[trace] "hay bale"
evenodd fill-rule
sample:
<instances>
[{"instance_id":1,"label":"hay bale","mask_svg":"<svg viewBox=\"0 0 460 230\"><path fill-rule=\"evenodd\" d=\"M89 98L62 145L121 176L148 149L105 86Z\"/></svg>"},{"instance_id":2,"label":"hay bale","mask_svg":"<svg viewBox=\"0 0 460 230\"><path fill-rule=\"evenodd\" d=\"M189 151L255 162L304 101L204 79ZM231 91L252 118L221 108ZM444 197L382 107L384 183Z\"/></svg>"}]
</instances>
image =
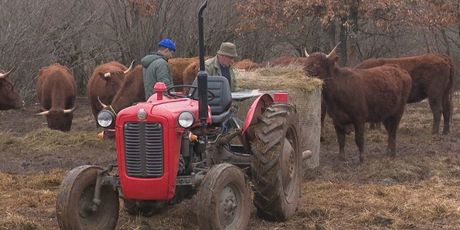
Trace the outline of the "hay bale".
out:
<instances>
[{"instance_id":1,"label":"hay bale","mask_svg":"<svg viewBox=\"0 0 460 230\"><path fill-rule=\"evenodd\" d=\"M248 72L237 72L236 76L237 82L238 87L242 89L276 90L277 89L296 89L307 92L311 92L321 88L323 81L319 79L306 76L303 71L302 66L294 65L290 65L283 67L275 67L263 68Z\"/></svg>"},{"instance_id":2,"label":"hay bale","mask_svg":"<svg viewBox=\"0 0 460 230\"><path fill-rule=\"evenodd\" d=\"M289 93L289 101L296 105L297 111L299 115L300 139L300 149L304 154L303 165L304 169L311 169L319 166L320 137L321 129L321 124L320 120L321 112L321 87L323 82L319 79L306 76L301 66L292 65L285 67L274 67L259 69L249 72L238 72L236 76L238 88L242 90L250 90L257 89L265 91L285 91ZM240 103L239 116L243 117L254 100L249 100ZM306 152L310 149L310 153Z\"/></svg>"}]
</instances>

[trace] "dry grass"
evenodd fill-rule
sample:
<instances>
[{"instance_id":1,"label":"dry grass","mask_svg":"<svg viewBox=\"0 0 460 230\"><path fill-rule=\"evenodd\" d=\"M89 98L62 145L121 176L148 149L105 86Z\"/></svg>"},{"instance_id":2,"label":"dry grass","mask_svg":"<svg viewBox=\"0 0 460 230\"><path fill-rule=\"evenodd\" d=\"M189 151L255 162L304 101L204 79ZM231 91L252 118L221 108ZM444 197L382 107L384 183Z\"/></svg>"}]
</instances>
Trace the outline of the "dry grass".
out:
<instances>
[{"instance_id":1,"label":"dry grass","mask_svg":"<svg viewBox=\"0 0 460 230\"><path fill-rule=\"evenodd\" d=\"M346 229L357 228L377 228L381 227L399 229L404 228L427 229L437 228L441 226L446 229L454 229L460 227L460 195L458 191L460 184L460 177L456 175L459 170L460 159L456 157L440 156L425 156L405 156L395 160L385 156L368 159L365 164L354 166L346 165L323 167L317 179L304 183L304 202L301 209L301 213L311 219L316 224L333 227L335 229L340 226ZM314 217L319 210L328 215L318 220Z\"/></svg>"},{"instance_id":2,"label":"dry grass","mask_svg":"<svg viewBox=\"0 0 460 230\"><path fill-rule=\"evenodd\" d=\"M29 133L22 137L16 137L7 133L0 133L0 145L3 150L10 148L14 148L22 146L26 146L34 151L53 151L60 148L67 147L94 146L100 144L100 140L97 137L93 132L76 132L66 133L46 128L42 128L33 131Z\"/></svg>"},{"instance_id":3,"label":"dry grass","mask_svg":"<svg viewBox=\"0 0 460 230\"><path fill-rule=\"evenodd\" d=\"M0 173L0 205L3 211L0 215L0 229L50 229L49 220L54 218L55 214L54 206L57 193L56 191L66 172L63 170L52 170L54 171L44 172L32 175L16 175Z\"/></svg>"},{"instance_id":4,"label":"dry grass","mask_svg":"<svg viewBox=\"0 0 460 230\"><path fill-rule=\"evenodd\" d=\"M325 141L321 145L320 167L310 173L308 178L303 182L302 196L298 213L287 222L268 222L257 217L254 209L251 215L249 229L265 230L270 229L460 229L460 137L460 131L456 126L460 121L460 109L454 111L454 126L451 134L444 136L431 135L431 116L427 102L408 105L398 132L397 146L398 152L394 159L385 155L386 133L382 130L366 130L366 147L365 162L361 164L357 161L357 150L352 136L347 136L346 161L338 161L337 156L338 147L330 120L326 120ZM7 131L0 132L0 152L3 158L0 166L19 163L14 166L15 172L0 171L0 229L58 229L55 211L55 204L58 186L69 169L77 165L90 163L106 165L114 155L114 145L112 141L101 141L97 139L90 112L76 119L78 130L65 133L49 130L41 126L22 135ZM170 207L158 215L150 218L128 216L122 209L117 229L198 229L193 211L194 207L192 201L186 201L180 204ZM64 167L59 164L52 165L56 169L49 169L48 161L64 162L65 159L71 162ZM8 116L3 117L5 124L17 114L8 110ZM22 162L39 162L31 169L23 166ZM460 94L454 100L456 108L460 107ZM79 111L90 110L81 106Z\"/></svg>"}]
</instances>

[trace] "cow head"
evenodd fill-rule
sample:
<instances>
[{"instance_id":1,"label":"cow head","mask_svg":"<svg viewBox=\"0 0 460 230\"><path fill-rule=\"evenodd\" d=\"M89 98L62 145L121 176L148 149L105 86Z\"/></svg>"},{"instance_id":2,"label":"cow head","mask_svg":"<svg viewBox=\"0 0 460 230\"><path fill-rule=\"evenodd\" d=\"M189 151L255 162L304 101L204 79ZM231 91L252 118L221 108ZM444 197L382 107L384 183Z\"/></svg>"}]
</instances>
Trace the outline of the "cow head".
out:
<instances>
[{"instance_id":1,"label":"cow head","mask_svg":"<svg viewBox=\"0 0 460 230\"><path fill-rule=\"evenodd\" d=\"M324 79L331 77L331 73L335 67L338 57L336 51L337 48L340 43L339 42L329 54L319 53L314 53L310 55L305 51L306 58L299 58L299 62L303 65L304 70L309 76L316 77Z\"/></svg>"},{"instance_id":2,"label":"cow head","mask_svg":"<svg viewBox=\"0 0 460 230\"><path fill-rule=\"evenodd\" d=\"M133 69L134 61L132 61L130 66L129 67L129 68L124 71L101 72L100 71L99 76L105 83L107 87L112 89L112 92L117 92L120 88L126 75Z\"/></svg>"},{"instance_id":3,"label":"cow head","mask_svg":"<svg viewBox=\"0 0 460 230\"><path fill-rule=\"evenodd\" d=\"M23 106L23 102L18 92L14 87L11 81L8 76L14 69L14 68L9 71L5 73L0 72L0 110L17 109L22 108Z\"/></svg>"},{"instance_id":4,"label":"cow head","mask_svg":"<svg viewBox=\"0 0 460 230\"><path fill-rule=\"evenodd\" d=\"M136 102L145 101L145 95L143 79L143 69L142 65L137 65L133 71L129 72L126 76L120 89L114 97L111 104L112 109L117 113L121 110L131 105ZM100 104L105 108L107 106L103 104Z\"/></svg>"},{"instance_id":5,"label":"cow head","mask_svg":"<svg viewBox=\"0 0 460 230\"><path fill-rule=\"evenodd\" d=\"M63 131L70 131L73 117L73 111L77 108L75 107L71 108L73 109L69 109L61 110L63 109L55 110L49 110L36 114L46 116L47 120L48 127L51 129Z\"/></svg>"}]
</instances>

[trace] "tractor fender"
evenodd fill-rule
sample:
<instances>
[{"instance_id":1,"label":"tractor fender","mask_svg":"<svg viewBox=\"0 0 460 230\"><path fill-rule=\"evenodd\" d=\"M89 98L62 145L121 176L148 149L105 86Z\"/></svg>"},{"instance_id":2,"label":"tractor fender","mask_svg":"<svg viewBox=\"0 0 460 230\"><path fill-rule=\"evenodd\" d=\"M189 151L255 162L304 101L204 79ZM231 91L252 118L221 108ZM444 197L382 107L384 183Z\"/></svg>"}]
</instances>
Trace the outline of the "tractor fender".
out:
<instances>
[{"instance_id":1,"label":"tractor fender","mask_svg":"<svg viewBox=\"0 0 460 230\"><path fill-rule=\"evenodd\" d=\"M268 94L264 94L260 96L252 103L252 104L246 116L245 121L243 127L243 134L246 136L249 127L257 122L257 117L261 114L262 114L266 107L270 105L274 102L273 98Z\"/></svg>"}]
</instances>

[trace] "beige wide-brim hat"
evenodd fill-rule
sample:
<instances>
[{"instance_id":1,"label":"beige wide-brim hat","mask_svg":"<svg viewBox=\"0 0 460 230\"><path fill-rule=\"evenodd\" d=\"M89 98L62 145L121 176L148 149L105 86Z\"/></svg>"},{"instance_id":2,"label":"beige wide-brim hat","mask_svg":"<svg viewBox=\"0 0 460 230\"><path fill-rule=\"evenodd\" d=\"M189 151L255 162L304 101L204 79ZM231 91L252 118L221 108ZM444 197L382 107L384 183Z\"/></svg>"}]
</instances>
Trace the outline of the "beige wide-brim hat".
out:
<instances>
[{"instance_id":1,"label":"beige wide-brim hat","mask_svg":"<svg viewBox=\"0 0 460 230\"><path fill-rule=\"evenodd\" d=\"M238 56L236 51L236 47L235 44L228 42L223 42L220 47L220 48L217 52L217 54L222 55L229 56L234 58Z\"/></svg>"}]
</instances>

